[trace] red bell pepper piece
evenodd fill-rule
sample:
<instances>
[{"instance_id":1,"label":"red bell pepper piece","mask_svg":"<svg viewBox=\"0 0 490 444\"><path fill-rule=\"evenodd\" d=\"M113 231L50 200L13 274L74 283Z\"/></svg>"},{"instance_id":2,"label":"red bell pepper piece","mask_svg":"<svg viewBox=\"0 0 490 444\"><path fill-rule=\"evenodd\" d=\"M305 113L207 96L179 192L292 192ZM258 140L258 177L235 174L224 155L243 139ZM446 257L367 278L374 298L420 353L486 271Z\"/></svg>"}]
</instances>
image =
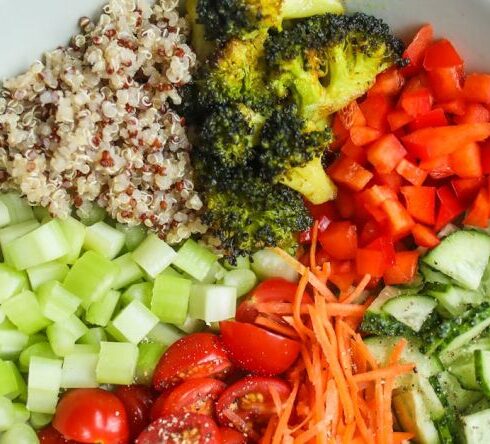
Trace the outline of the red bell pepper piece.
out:
<instances>
[{"instance_id":1,"label":"red bell pepper piece","mask_svg":"<svg viewBox=\"0 0 490 444\"><path fill-rule=\"evenodd\" d=\"M405 199L406 207L409 214L418 221L432 226L435 222L436 187L405 186L401 188L401 192Z\"/></svg>"},{"instance_id":2,"label":"red bell pepper piece","mask_svg":"<svg viewBox=\"0 0 490 444\"><path fill-rule=\"evenodd\" d=\"M362 198L366 206L379 207L385 200L390 199L396 199L397 197L396 193L389 187L387 186L373 185L372 187L362 192Z\"/></svg>"},{"instance_id":3,"label":"red bell pepper piece","mask_svg":"<svg viewBox=\"0 0 490 444\"><path fill-rule=\"evenodd\" d=\"M432 159L420 162L419 167L423 170L427 171L432 178L437 179L442 179L453 175L455 173L452 169L449 156L446 155Z\"/></svg>"},{"instance_id":4,"label":"red bell pepper piece","mask_svg":"<svg viewBox=\"0 0 490 444\"><path fill-rule=\"evenodd\" d=\"M423 63L425 52L430 45L433 39L433 29L432 25L428 24L421 28L406 49L403 55L404 58L409 59L409 64L401 70L402 74L407 77L417 73L421 68Z\"/></svg>"},{"instance_id":5,"label":"red bell pepper piece","mask_svg":"<svg viewBox=\"0 0 490 444\"><path fill-rule=\"evenodd\" d=\"M437 127L450 125L445 113L442 108L435 108L427 113L418 117L410 123L409 127L410 131L415 131L423 128L432 127Z\"/></svg>"},{"instance_id":6,"label":"red bell pepper piece","mask_svg":"<svg viewBox=\"0 0 490 444\"><path fill-rule=\"evenodd\" d=\"M389 199L383 202L381 206L388 218L388 224L391 234L396 238L400 238L408 234L413 226L414 222L412 218L408 212L398 200Z\"/></svg>"},{"instance_id":7,"label":"red bell pepper piece","mask_svg":"<svg viewBox=\"0 0 490 444\"><path fill-rule=\"evenodd\" d=\"M476 143L470 143L454 152L449 156L451 167L455 174L462 178L477 178L483 175L482 170L480 151L480 146Z\"/></svg>"},{"instance_id":8,"label":"red bell pepper piece","mask_svg":"<svg viewBox=\"0 0 490 444\"><path fill-rule=\"evenodd\" d=\"M358 126L366 126L366 119L361 110L356 100L351 102L337 113L341 122L342 122L344 128L349 130L353 127Z\"/></svg>"},{"instance_id":9,"label":"red bell pepper piece","mask_svg":"<svg viewBox=\"0 0 490 444\"><path fill-rule=\"evenodd\" d=\"M468 226L474 226L483 228L487 228L488 224L488 220L490 215L490 202L487 189L482 188L479 192L476 198L470 207L466 216L464 220L464 224Z\"/></svg>"},{"instance_id":10,"label":"red bell pepper piece","mask_svg":"<svg viewBox=\"0 0 490 444\"><path fill-rule=\"evenodd\" d=\"M481 123L490 122L490 110L482 104L476 103L471 103L467 105L465 114L462 116L456 116L454 120L457 124L474 123Z\"/></svg>"},{"instance_id":11,"label":"red bell pepper piece","mask_svg":"<svg viewBox=\"0 0 490 444\"><path fill-rule=\"evenodd\" d=\"M377 238L368 244L365 248L371 250L381 251L385 260L385 267L387 268L393 266L395 263L395 249L393 239L388 236L384 235Z\"/></svg>"},{"instance_id":12,"label":"red bell pepper piece","mask_svg":"<svg viewBox=\"0 0 490 444\"><path fill-rule=\"evenodd\" d=\"M407 284L411 282L415 276L417 270L419 255L418 251L404 251L396 253L395 265L386 270L384 274L384 280L387 285L394 285Z\"/></svg>"},{"instance_id":13,"label":"red bell pepper piece","mask_svg":"<svg viewBox=\"0 0 490 444\"><path fill-rule=\"evenodd\" d=\"M328 169L328 172L332 180L340 184L342 184L355 191L361 191L369 182L373 176L371 172L361 166L361 165L345 156L341 155Z\"/></svg>"},{"instance_id":14,"label":"red bell pepper piece","mask_svg":"<svg viewBox=\"0 0 490 444\"><path fill-rule=\"evenodd\" d=\"M369 146L367 153L368 160L375 168L380 173L389 173L393 171L401 160L406 156L407 152L399 140L392 134L387 134Z\"/></svg>"},{"instance_id":15,"label":"red bell pepper piece","mask_svg":"<svg viewBox=\"0 0 490 444\"><path fill-rule=\"evenodd\" d=\"M392 108L391 102L389 96L379 95L373 95L368 97L359 105L366 119L366 124L371 128L379 130L383 132L387 132L389 128L387 117Z\"/></svg>"},{"instance_id":16,"label":"red bell pepper piece","mask_svg":"<svg viewBox=\"0 0 490 444\"><path fill-rule=\"evenodd\" d=\"M396 131L410 123L414 119L405 112L406 111L400 110L395 110L390 112L387 116L387 118L391 131Z\"/></svg>"},{"instance_id":17,"label":"red bell pepper piece","mask_svg":"<svg viewBox=\"0 0 490 444\"><path fill-rule=\"evenodd\" d=\"M334 140L330 147L333 149L337 149L341 147L349 137L349 130L345 128L340 118L339 113L336 113L333 120L332 129Z\"/></svg>"},{"instance_id":18,"label":"red bell pepper piece","mask_svg":"<svg viewBox=\"0 0 490 444\"><path fill-rule=\"evenodd\" d=\"M464 62L450 41L446 39L442 39L430 45L425 54L423 65L426 71L430 71L441 68L462 67Z\"/></svg>"},{"instance_id":19,"label":"red bell pepper piece","mask_svg":"<svg viewBox=\"0 0 490 444\"><path fill-rule=\"evenodd\" d=\"M377 76L376 81L372 88L368 91L368 95L375 95L377 94L393 96L398 94L402 88L405 82L405 80L399 69L395 68L391 68Z\"/></svg>"},{"instance_id":20,"label":"red bell pepper piece","mask_svg":"<svg viewBox=\"0 0 490 444\"><path fill-rule=\"evenodd\" d=\"M378 139L382 134L382 132L378 130L365 126L353 126L350 131L350 136L353 144L359 146L363 146L373 142Z\"/></svg>"},{"instance_id":21,"label":"red bell pepper piece","mask_svg":"<svg viewBox=\"0 0 490 444\"><path fill-rule=\"evenodd\" d=\"M449 154L473 142L482 141L490 137L490 123L480 123L478 124L469 124L431 128L425 128L414 132L402 138L403 143L412 154L424 160L431 159Z\"/></svg>"},{"instance_id":22,"label":"red bell pepper piece","mask_svg":"<svg viewBox=\"0 0 490 444\"><path fill-rule=\"evenodd\" d=\"M462 90L462 69L459 67L450 67L448 68L438 68L428 72L428 76L430 85L435 97L439 101L448 101L456 99L461 96Z\"/></svg>"},{"instance_id":23,"label":"red bell pepper piece","mask_svg":"<svg viewBox=\"0 0 490 444\"><path fill-rule=\"evenodd\" d=\"M331 267L331 273L329 277L329 281L333 283L339 290L344 291L348 290L353 284L356 277L356 271L351 261L339 261L334 260L330 261Z\"/></svg>"},{"instance_id":24,"label":"red bell pepper piece","mask_svg":"<svg viewBox=\"0 0 490 444\"><path fill-rule=\"evenodd\" d=\"M412 117L417 117L426 114L431 110L433 102L433 98L431 93L427 88L423 88L415 91L406 91L402 93L400 101L400 105L405 112Z\"/></svg>"},{"instance_id":25,"label":"red bell pepper piece","mask_svg":"<svg viewBox=\"0 0 490 444\"><path fill-rule=\"evenodd\" d=\"M347 221L341 222L332 222L323 233L319 234L318 239L323 248L332 258L340 260L347 260L355 258L355 255L357 247L357 230L356 226Z\"/></svg>"},{"instance_id":26,"label":"red bell pepper piece","mask_svg":"<svg viewBox=\"0 0 490 444\"><path fill-rule=\"evenodd\" d=\"M362 248L358 248L356 254L356 266L357 274L361 276L368 274L374 277L382 277L384 272L386 268L385 263L385 258L382 252L380 251Z\"/></svg>"},{"instance_id":27,"label":"red bell pepper piece","mask_svg":"<svg viewBox=\"0 0 490 444\"><path fill-rule=\"evenodd\" d=\"M490 174L490 140L487 141L482 143L480 152L482 165L482 170L483 174Z\"/></svg>"},{"instance_id":28,"label":"red bell pepper piece","mask_svg":"<svg viewBox=\"0 0 490 444\"><path fill-rule=\"evenodd\" d=\"M321 220L326 217L328 220L332 221L340 219L335 203L335 201L330 201L319 205L315 205L308 201L304 201L312 217L316 220Z\"/></svg>"},{"instance_id":29,"label":"red bell pepper piece","mask_svg":"<svg viewBox=\"0 0 490 444\"><path fill-rule=\"evenodd\" d=\"M451 114L458 116L464 115L466 111L466 102L462 99L457 99L446 102L442 102L438 103L438 106L442 108L446 113Z\"/></svg>"},{"instance_id":30,"label":"red bell pepper piece","mask_svg":"<svg viewBox=\"0 0 490 444\"><path fill-rule=\"evenodd\" d=\"M463 95L468 101L485 103L486 104L490 104L490 74L471 74L467 76L463 89Z\"/></svg>"},{"instance_id":31,"label":"red bell pepper piece","mask_svg":"<svg viewBox=\"0 0 490 444\"><path fill-rule=\"evenodd\" d=\"M341 151L344 155L348 157L354 161L362 165L367 162L367 156L365 148L361 146L355 145L350 137L342 147Z\"/></svg>"},{"instance_id":32,"label":"red bell pepper piece","mask_svg":"<svg viewBox=\"0 0 490 444\"><path fill-rule=\"evenodd\" d=\"M432 248L436 246L440 243L440 239L439 239L434 231L430 228L420 224L416 224L412 229L412 234L415 242L418 246L428 248Z\"/></svg>"},{"instance_id":33,"label":"red bell pepper piece","mask_svg":"<svg viewBox=\"0 0 490 444\"><path fill-rule=\"evenodd\" d=\"M402 184L402 180L400 176L396 171L391 171L393 172L382 174L376 171L374 174L374 182L379 185L385 185L392 189L393 191L398 192L400 187Z\"/></svg>"},{"instance_id":34,"label":"red bell pepper piece","mask_svg":"<svg viewBox=\"0 0 490 444\"><path fill-rule=\"evenodd\" d=\"M438 215L437 215L435 228L437 232L457 217L465 210L465 206L459 201L451 187L448 185L440 187L437 191L437 195L439 203L440 202Z\"/></svg>"},{"instance_id":35,"label":"red bell pepper piece","mask_svg":"<svg viewBox=\"0 0 490 444\"><path fill-rule=\"evenodd\" d=\"M351 191L343 187L338 187L337 198L336 196L335 202L338 212L343 219L350 219L354 217L356 209L355 199Z\"/></svg>"},{"instance_id":36,"label":"red bell pepper piece","mask_svg":"<svg viewBox=\"0 0 490 444\"><path fill-rule=\"evenodd\" d=\"M386 230L377 222L375 220L369 219L363 226L359 236L359 241L360 245L365 246L384 234Z\"/></svg>"},{"instance_id":37,"label":"red bell pepper piece","mask_svg":"<svg viewBox=\"0 0 490 444\"><path fill-rule=\"evenodd\" d=\"M484 181L483 176L478 178L462 179L453 179L451 182L452 187L458 199L464 203L468 203L474 199L483 185Z\"/></svg>"},{"instance_id":38,"label":"red bell pepper piece","mask_svg":"<svg viewBox=\"0 0 490 444\"><path fill-rule=\"evenodd\" d=\"M396 172L406 180L413 185L422 185L425 181L428 175L428 173L407 160L406 159L402 159L396 168Z\"/></svg>"}]
</instances>

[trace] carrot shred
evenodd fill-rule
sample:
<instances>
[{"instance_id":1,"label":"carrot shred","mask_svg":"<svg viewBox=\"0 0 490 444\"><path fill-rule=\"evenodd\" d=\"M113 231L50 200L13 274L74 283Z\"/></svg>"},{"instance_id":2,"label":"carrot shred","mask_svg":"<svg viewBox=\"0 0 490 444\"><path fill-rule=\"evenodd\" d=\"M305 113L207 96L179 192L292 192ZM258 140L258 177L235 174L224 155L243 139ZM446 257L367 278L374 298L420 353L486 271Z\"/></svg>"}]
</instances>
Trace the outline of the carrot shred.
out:
<instances>
[{"instance_id":1,"label":"carrot shred","mask_svg":"<svg viewBox=\"0 0 490 444\"><path fill-rule=\"evenodd\" d=\"M385 368L369 371L362 374L358 374L354 375L354 379L357 383L361 382L372 381L394 377L410 372L414 369L415 365L413 364L397 364Z\"/></svg>"},{"instance_id":2,"label":"carrot shred","mask_svg":"<svg viewBox=\"0 0 490 444\"><path fill-rule=\"evenodd\" d=\"M314 271L317 270L316 259L316 250L318 239L318 230L319 224L318 220L315 220L315 222L312 228L311 243L310 250L309 255L310 253L310 266Z\"/></svg>"},{"instance_id":3,"label":"carrot shred","mask_svg":"<svg viewBox=\"0 0 490 444\"><path fill-rule=\"evenodd\" d=\"M340 298L340 301L345 304L349 304L359 298L371 280L371 276L370 274L366 274L363 278L359 284L354 290L347 294L345 298Z\"/></svg>"}]
</instances>

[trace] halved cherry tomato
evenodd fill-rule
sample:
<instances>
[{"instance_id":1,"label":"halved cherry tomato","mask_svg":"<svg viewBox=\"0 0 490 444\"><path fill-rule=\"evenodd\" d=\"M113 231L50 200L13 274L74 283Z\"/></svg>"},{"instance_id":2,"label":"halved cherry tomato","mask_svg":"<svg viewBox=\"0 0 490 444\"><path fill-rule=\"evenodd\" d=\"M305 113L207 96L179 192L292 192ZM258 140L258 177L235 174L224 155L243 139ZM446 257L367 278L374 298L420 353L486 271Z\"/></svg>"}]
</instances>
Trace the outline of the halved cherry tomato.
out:
<instances>
[{"instance_id":1,"label":"halved cherry tomato","mask_svg":"<svg viewBox=\"0 0 490 444\"><path fill-rule=\"evenodd\" d=\"M231 363L217 336L210 333L195 333L182 338L170 346L160 359L153 376L153 384L156 390L160 391L168 387L176 384L184 380L207 377L223 377L231 368Z\"/></svg>"},{"instance_id":2,"label":"halved cherry tomato","mask_svg":"<svg viewBox=\"0 0 490 444\"><path fill-rule=\"evenodd\" d=\"M404 52L403 57L409 60L409 64L401 70L402 74L408 77L418 72L422 66L425 53L433 39L433 26L429 24L422 27L408 46Z\"/></svg>"},{"instance_id":3,"label":"halved cherry tomato","mask_svg":"<svg viewBox=\"0 0 490 444\"><path fill-rule=\"evenodd\" d=\"M335 259L343 260L354 259L357 246L357 230L356 226L347 221L342 222L332 222L323 233L319 235L318 239L324 250Z\"/></svg>"},{"instance_id":4,"label":"halved cherry tomato","mask_svg":"<svg viewBox=\"0 0 490 444\"><path fill-rule=\"evenodd\" d=\"M220 431L213 419L209 416L189 413L178 415L173 415L159 419L151 423L140 435L136 440L134 444L181 444L185 442L191 442L197 444L221 444L222 442Z\"/></svg>"},{"instance_id":5,"label":"halved cherry tomato","mask_svg":"<svg viewBox=\"0 0 490 444\"><path fill-rule=\"evenodd\" d=\"M228 427L221 427L220 430L222 442L222 444L246 444L247 441L245 435L244 435L236 430L233 429Z\"/></svg>"},{"instance_id":6,"label":"halved cherry tomato","mask_svg":"<svg viewBox=\"0 0 490 444\"><path fill-rule=\"evenodd\" d=\"M40 444L77 444L76 441L66 440L52 425L48 425L50 426L45 427L37 432L37 434Z\"/></svg>"},{"instance_id":7,"label":"halved cherry tomato","mask_svg":"<svg viewBox=\"0 0 490 444\"><path fill-rule=\"evenodd\" d=\"M260 438L262 429L267 423L270 417L276 413L276 411L271 393L272 390L276 391L281 401L285 402L291 391L289 385L284 381L277 378L255 377L246 377L227 388L218 400L216 404L216 410L218 419L221 424L228 427L232 427L254 439Z\"/></svg>"},{"instance_id":8,"label":"halved cherry tomato","mask_svg":"<svg viewBox=\"0 0 490 444\"><path fill-rule=\"evenodd\" d=\"M154 401L155 397L152 391L147 387L140 385L134 385L130 386L120 386L113 392L123 403L127 413L129 423L130 437L131 440L135 439L150 422L149 417L150 411Z\"/></svg>"},{"instance_id":9,"label":"halved cherry tomato","mask_svg":"<svg viewBox=\"0 0 490 444\"><path fill-rule=\"evenodd\" d=\"M256 374L267 375L276 375L284 372L294 363L300 351L301 346L298 342L271 332L251 324L232 321L221 321L220 326L223 344L229 352L231 359L238 367Z\"/></svg>"},{"instance_id":10,"label":"halved cherry tomato","mask_svg":"<svg viewBox=\"0 0 490 444\"><path fill-rule=\"evenodd\" d=\"M123 444L128 442L129 436L129 423L124 405L120 399L112 393L98 388L91 389L75 389L68 392L62 397L59 403L52 423L55 429L67 439L72 439L84 443Z\"/></svg>"},{"instance_id":11,"label":"halved cherry tomato","mask_svg":"<svg viewBox=\"0 0 490 444\"><path fill-rule=\"evenodd\" d=\"M155 403L151 411L151 418L154 420L171 415L175 415L183 413L193 413L213 416L214 410L214 403L227 386L224 382L210 378L201 378L199 379L191 379L183 382L168 393L163 393Z\"/></svg>"}]
</instances>

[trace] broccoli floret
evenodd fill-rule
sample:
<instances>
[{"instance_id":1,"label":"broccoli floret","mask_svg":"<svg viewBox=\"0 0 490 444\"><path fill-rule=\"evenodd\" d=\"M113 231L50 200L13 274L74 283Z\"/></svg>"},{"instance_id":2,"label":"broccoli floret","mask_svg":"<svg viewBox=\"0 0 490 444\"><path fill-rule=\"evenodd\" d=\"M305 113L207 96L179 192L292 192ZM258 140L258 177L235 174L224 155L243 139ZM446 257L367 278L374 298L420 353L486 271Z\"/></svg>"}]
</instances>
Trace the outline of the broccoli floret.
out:
<instances>
[{"instance_id":1,"label":"broccoli floret","mask_svg":"<svg viewBox=\"0 0 490 444\"><path fill-rule=\"evenodd\" d=\"M204 27L207 40L221 40L231 37L245 38L251 33L256 30L272 27L280 28L283 20L295 18L302 18L325 13L343 13L343 8L340 0L197 0L196 11L196 21Z\"/></svg>"},{"instance_id":2,"label":"broccoli floret","mask_svg":"<svg viewBox=\"0 0 490 444\"><path fill-rule=\"evenodd\" d=\"M281 32L277 30L270 30L268 39L265 43L265 55L267 62L275 72L273 83L276 92L282 96L292 95L301 110L303 117L311 121L319 128L325 127L328 116L342 108L355 99L363 95L374 83L377 75L393 65L405 63L402 58L403 46L400 40L394 37L385 23L377 18L360 13L349 15L329 14L313 17L295 22L291 27Z\"/></svg>"}]
</instances>

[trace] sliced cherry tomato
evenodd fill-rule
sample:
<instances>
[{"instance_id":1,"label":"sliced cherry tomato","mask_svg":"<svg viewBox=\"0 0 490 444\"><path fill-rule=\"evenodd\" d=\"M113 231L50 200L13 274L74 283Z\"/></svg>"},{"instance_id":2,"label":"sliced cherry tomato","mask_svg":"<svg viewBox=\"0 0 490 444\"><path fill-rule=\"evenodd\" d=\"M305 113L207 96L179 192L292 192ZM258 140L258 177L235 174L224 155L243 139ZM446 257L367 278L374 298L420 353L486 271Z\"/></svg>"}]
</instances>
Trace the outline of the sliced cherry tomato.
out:
<instances>
[{"instance_id":1,"label":"sliced cherry tomato","mask_svg":"<svg viewBox=\"0 0 490 444\"><path fill-rule=\"evenodd\" d=\"M147 387L140 385L134 385L130 386L120 386L113 392L123 403L127 413L129 423L130 435L130 439L134 440L150 422L149 417L150 411L154 401L155 397L152 391Z\"/></svg>"},{"instance_id":2,"label":"sliced cherry tomato","mask_svg":"<svg viewBox=\"0 0 490 444\"><path fill-rule=\"evenodd\" d=\"M419 255L418 251L404 251L396 253L395 265L387 269L384 274L384 280L387 285L407 284L411 282L416 274Z\"/></svg>"},{"instance_id":3,"label":"sliced cherry tomato","mask_svg":"<svg viewBox=\"0 0 490 444\"><path fill-rule=\"evenodd\" d=\"M268 331L264 329L251 324L232 321L222 321L220 327L223 344L229 352L233 362L239 367L256 374L269 375L276 375L284 372L294 363L300 351L300 344L293 340Z\"/></svg>"},{"instance_id":4,"label":"sliced cherry tomato","mask_svg":"<svg viewBox=\"0 0 490 444\"><path fill-rule=\"evenodd\" d=\"M462 67L464 62L450 41L446 39L442 39L432 44L426 51L423 65L426 71L430 71L441 68Z\"/></svg>"},{"instance_id":5,"label":"sliced cherry tomato","mask_svg":"<svg viewBox=\"0 0 490 444\"><path fill-rule=\"evenodd\" d=\"M420 29L412 41L405 50L403 57L409 60L409 64L401 70L403 75L407 77L412 75L418 72L422 66L426 50L430 45L433 39L433 25L427 24Z\"/></svg>"},{"instance_id":6,"label":"sliced cherry tomato","mask_svg":"<svg viewBox=\"0 0 490 444\"><path fill-rule=\"evenodd\" d=\"M160 359L153 376L153 384L155 388L160 391L168 387L176 384L184 380L207 377L221 377L225 376L227 372L231 370L231 363L217 336L210 333L195 333L188 336L183 337L169 347Z\"/></svg>"},{"instance_id":7,"label":"sliced cherry tomato","mask_svg":"<svg viewBox=\"0 0 490 444\"><path fill-rule=\"evenodd\" d=\"M466 79L463 90L463 94L466 99L470 101L483 103L490 104L490 74L469 74Z\"/></svg>"},{"instance_id":8,"label":"sliced cherry tomato","mask_svg":"<svg viewBox=\"0 0 490 444\"><path fill-rule=\"evenodd\" d=\"M228 427L221 427L220 430L222 442L222 444L246 444L247 442L245 435L244 435L236 430Z\"/></svg>"},{"instance_id":9,"label":"sliced cherry tomato","mask_svg":"<svg viewBox=\"0 0 490 444\"><path fill-rule=\"evenodd\" d=\"M356 226L347 221L343 222L332 222L323 233L319 235L318 239L324 250L335 259L343 260L354 259L357 246L357 230Z\"/></svg>"},{"instance_id":10,"label":"sliced cherry tomato","mask_svg":"<svg viewBox=\"0 0 490 444\"><path fill-rule=\"evenodd\" d=\"M253 439L260 437L262 429L267 423L270 417L276 413L276 411L271 393L272 389L277 393L281 401L285 402L290 393L290 386L284 381L277 378L255 377L246 377L227 388L216 403L217 416L220 423L225 426L234 428L245 434Z\"/></svg>"},{"instance_id":11,"label":"sliced cherry tomato","mask_svg":"<svg viewBox=\"0 0 490 444\"><path fill-rule=\"evenodd\" d=\"M129 423L124 405L120 399L112 393L101 389L75 389L68 392L62 397L57 407L53 421L53 425L66 439L70 439L85 443L122 444L127 443L129 438Z\"/></svg>"},{"instance_id":12,"label":"sliced cherry tomato","mask_svg":"<svg viewBox=\"0 0 490 444\"><path fill-rule=\"evenodd\" d=\"M136 440L134 444L181 444L185 442L200 444L221 444L222 442L220 431L213 419L209 416L189 413L178 415L173 415L159 419L151 423L140 435Z\"/></svg>"},{"instance_id":13,"label":"sliced cherry tomato","mask_svg":"<svg viewBox=\"0 0 490 444\"><path fill-rule=\"evenodd\" d=\"M45 427L37 432L37 434L40 444L77 444L77 442L72 440L66 440L53 426L49 425L50 426Z\"/></svg>"},{"instance_id":14,"label":"sliced cherry tomato","mask_svg":"<svg viewBox=\"0 0 490 444\"><path fill-rule=\"evenodd\" d=\"M163 393L155 403L151 413L152 420L154 420L171 415L186 413L193 413L213 416L214 412L214 403L227 386L224 382L210 378L203 378L199 379L191 379L183 382L168 393Z\"/></svg>"}]
</instances>

